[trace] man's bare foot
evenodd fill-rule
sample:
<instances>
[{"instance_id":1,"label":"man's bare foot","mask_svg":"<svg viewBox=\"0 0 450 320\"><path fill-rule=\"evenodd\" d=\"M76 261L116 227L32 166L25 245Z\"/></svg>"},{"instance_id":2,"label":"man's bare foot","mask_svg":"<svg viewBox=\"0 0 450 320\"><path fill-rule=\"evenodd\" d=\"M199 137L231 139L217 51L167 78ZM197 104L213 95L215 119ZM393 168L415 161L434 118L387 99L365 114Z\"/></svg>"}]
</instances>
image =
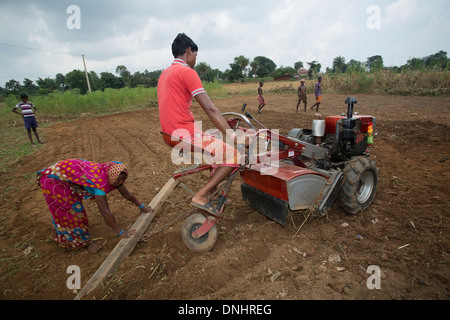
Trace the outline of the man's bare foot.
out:
<instances>
[{"instance_id":1,"label":"man's bare foot","mask_svg":"<svg viewBox=\"0 0 450 320\"><path fill-rule=\"evenodd\" d=\"M192 198L192 202L200 204L200 205L204 205L208 203L209 202L209 198L208 197L204 198L206 197L201 197L197 195Z\"/></svg>"}]
</instances>

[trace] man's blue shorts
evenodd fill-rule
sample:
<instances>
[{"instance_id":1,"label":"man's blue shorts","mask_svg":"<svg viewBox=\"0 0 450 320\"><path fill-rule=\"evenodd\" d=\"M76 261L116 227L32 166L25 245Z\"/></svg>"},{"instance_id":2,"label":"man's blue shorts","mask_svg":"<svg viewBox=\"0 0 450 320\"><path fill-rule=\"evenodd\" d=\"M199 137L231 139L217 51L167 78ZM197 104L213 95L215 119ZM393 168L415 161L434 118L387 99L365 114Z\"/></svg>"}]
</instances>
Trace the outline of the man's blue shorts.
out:
<instances>
[{"instance_id":1,"label":"man's blue shorts","mask_svg":"<svg viewBox=\"0 0 450 320\"><path fill-rule=\"evenodd\" d=\"M23 118L24 120L25 127L27 130L33 128L37 128L38 126L36 119L33 115L32 117L25 117Z\"/></svg>"}]
</instances>

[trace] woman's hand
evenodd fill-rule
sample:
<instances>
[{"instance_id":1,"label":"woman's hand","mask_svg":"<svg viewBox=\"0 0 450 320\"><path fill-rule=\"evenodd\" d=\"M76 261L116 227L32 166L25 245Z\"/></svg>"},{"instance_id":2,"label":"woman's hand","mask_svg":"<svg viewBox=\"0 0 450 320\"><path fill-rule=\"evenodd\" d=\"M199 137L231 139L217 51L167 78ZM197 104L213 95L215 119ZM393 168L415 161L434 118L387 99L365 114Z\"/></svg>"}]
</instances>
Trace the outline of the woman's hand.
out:
<instances>
[{"instance_id":1,"label":"woman's hand","mask_svg":"<svg viewBox=\"0 0 450 320\"><path fill-rule=\"evenodd\" d=\"M129 238L137 234L137 230L133 229L134 230L127 230L129 231L123 230L123 231L119 236L119 237L124 238Z\"/></svg>"},{"instance_id":2,"label":"woman's hand","mask_svg":"<svg viewBox=\"0 0 450 320\"><path fill-rule=\"evenodd\" d=\"M148 206L144 205L144 207L140 209L141 213L151 213L155 210L154 209Z\"/></svg>"}]
</instances>

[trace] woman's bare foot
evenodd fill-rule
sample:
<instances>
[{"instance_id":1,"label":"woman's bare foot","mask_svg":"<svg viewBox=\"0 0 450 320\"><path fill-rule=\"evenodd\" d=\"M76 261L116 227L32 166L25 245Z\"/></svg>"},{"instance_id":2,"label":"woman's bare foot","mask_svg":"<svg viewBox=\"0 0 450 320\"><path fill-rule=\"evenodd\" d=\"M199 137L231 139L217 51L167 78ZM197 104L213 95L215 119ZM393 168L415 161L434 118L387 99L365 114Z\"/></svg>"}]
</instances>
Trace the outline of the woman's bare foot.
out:
<instances>
[{"instance_id":1,"label":"woman's bare foot","mask_svg":"<svg viewBox=\"0 0 450 320\"><path fill-rule=\"evenodd\" d=\"M87 246L87 248L88 252L93 253L95 253L101 249L101 246L98 245L92 242Z\"/></svg>"}]
</instances>

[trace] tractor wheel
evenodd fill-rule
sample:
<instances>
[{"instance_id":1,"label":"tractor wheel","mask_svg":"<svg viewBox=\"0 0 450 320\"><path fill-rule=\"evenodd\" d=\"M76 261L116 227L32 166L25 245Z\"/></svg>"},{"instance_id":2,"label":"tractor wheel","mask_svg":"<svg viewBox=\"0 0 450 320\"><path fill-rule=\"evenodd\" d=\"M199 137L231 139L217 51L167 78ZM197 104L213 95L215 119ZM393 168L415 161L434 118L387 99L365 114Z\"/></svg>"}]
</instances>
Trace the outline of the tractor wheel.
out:
<instances>
[{"instance_id":1,"label":"tractor wheel","mask_svg":"<svg viewBox=\"0 0 450 320\"><path fill-rule=\"evenodd\" d=\"M366 157L360 156L362 157L353 157L345 166L343 171L345 179L344 184L339 195L339 202L341 207L349 214L356 214L360 213L368 207L372 202L376 191L378 180L378 171L375 161Z\"/></svg>"},{"instance_id":2,"label":"tractor wheel","mask_svg":"<svg viewBox=\"0 0 450 320\"><path fill-rule=\"evenodd\" d=\"M193 232L202 226L206 219L206 218L203 214L197 213L192 215L184 221L181 232L183 240L185 244L189 249L194 251L203 253L211 250L214 246L217 240L218 236L217 229L215 225L205 234L197 239L193 237Z\"/></svg>"}]
</instances>

